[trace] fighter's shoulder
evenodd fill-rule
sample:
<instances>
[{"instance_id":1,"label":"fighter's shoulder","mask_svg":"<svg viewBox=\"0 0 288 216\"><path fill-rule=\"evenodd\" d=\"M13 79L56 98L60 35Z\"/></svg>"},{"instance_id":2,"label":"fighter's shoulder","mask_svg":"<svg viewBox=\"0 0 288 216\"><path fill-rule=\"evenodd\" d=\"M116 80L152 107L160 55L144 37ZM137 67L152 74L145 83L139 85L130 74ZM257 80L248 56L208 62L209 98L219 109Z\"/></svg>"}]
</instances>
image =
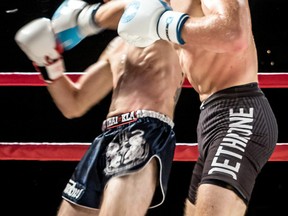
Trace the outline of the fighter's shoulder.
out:
<instances>
[{"instance_id":1,"label":"fighter's shoulder","mask_svg":"<svg viewBox=\"0 0 288 216\"><path fill-rule=\"evenodd\" d=\"M202 10L206 15L212 13L214 10L214 12L217 11L217 3L214 2L210 0L201 0L201 6Z\"/></svg>"},{"instance_id":2,"label":"fighter's shoulder","mask_svg":"<svg viewBox=\"0 0 288 216\"><path fill-rule=\"evenodd\" d=\"M238 0L221 0L217 1L209 0L201 0L201 3L202 9L205 14L208 13L220 13L218 12L225 13L226 10L231 11L239 10L240 6L245 7L246 3L244 4L240 3L240 1ZM247 3L247 0L246 1Z\"/></svg>"}]
</instances>

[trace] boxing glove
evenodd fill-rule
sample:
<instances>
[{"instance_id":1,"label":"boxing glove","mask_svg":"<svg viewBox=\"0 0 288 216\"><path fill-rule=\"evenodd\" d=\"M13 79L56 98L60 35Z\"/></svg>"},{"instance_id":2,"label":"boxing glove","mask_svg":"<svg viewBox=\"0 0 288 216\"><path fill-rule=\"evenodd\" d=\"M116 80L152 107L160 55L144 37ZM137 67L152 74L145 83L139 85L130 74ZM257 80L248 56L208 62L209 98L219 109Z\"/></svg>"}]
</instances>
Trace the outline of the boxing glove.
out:
<instances>
[{"instance_id":1,"label":"boxing glove","mask_svg":"<svg viewBox=\"0 0 288 216\"><path fill-rule=\"evenodd\" d=\"M183 44L185 43L181 37L181 30L185 22L189 16L183 13L172 11L172 8L166 3L161 0L134 0L127 6L119 22L117 30L119 35L125 40L129 43L134 45L138 47L145 47L150 45L156 41L160 39L171 41L178 44Z\"/></svg>"},{"instance_id":2,"label":"boxing glove","mask_svg":"<svg viewBox=\"0 0 288 216\"><path fill-rule=\"evenodd\" d=\"M61 54L61 47L57 45L55 35L52 29L51 23L50 19L44 18L39 18L32 21L25 25L17 31L15 36L15 40L18 45L27 56L33 63L37 71L41 72L43 79L48 83L53 81L57 79L62 76L65 69L63 61Z\"/></svg>"},{"instance_id":3,"label":"boxing glove","mask_svg":"<svg viewBox=\"0 0 288 216\"><path fill-rule=\"evenodd\" d=\"M103 29L98 26L97 25L94 19L94 16L101 4L100 3L89 5L85 2L81 0L65 0L55 12L51 19L53 28L57 38L58 42L63 46L64 50L68 50L74 47L82 40L86 37L92 35L100 33Z\"/></svg>"}]
</instances>

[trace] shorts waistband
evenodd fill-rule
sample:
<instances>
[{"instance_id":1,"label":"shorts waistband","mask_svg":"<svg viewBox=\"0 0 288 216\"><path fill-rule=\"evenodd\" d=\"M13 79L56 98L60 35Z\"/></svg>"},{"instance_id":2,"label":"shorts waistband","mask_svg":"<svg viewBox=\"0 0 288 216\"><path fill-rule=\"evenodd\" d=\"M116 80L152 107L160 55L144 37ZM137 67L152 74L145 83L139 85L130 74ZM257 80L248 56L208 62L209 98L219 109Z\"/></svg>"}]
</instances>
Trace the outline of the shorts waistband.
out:
<instances>
[{"instance_id":1,"label":"shorts waistband","mask_svg":"<svg viewBox=\"0 0 288 216\"><path fill-rule=\"evenodd\" d=\"M257 96L264 95L261 89L259 88L258 83L254 82L252 83L250 83L242 85L231 87L221 90L213 94L205 100L202 103L200 107L200 109L201 109L208 104L216 100L220 99L240 97L251 96Z\"/></svg>"},{"instance_id":2,"label":"shorts waistband","mask_svg":"<svg viewBox=\"0 0 288 216\"><path fill-rule=\"evenodd\" d=\"M139 118L149 117L158 119L159 120L166 123L173 128L174 126L174 122L167 116L158 112L153 111L149 110L136 110L138 111L134 111L125 113L110 117L103 121L102 127L102 131L126 124L129 123L136 121Z\"/></svg>"}]
</instances>

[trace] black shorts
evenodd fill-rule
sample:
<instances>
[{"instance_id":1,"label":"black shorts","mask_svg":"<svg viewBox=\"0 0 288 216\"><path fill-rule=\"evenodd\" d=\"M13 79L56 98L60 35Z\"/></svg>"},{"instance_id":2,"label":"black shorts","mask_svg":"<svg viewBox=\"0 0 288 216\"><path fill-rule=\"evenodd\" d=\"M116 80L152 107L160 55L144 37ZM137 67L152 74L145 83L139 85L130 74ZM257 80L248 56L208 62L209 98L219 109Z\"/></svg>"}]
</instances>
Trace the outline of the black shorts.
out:
<instances>
[{"instance_id":1,"label":"black shorts","mask_svg":"<svg viewBox=\"0 0 288 216\"><path fill-rule=\"evenodd\" d=\"M202 103L200 116L197 128L198 144L200 154L197 162L194 168L189 191L189 200L195 204L196 194L197 189L200 184L206 183L218 185L233 190L248 205L256 178L262 168L269 159L275 148L278 137L278 127L275 117L267 99L256 83L250 83L250 84L228 88L220 91L214 94Z\"/></svg>"},{"instance_id":2,"label":"black shorts","mask_svg":"<svg viewBox=\"0 0 288 216\"><path fill-rule=\"evenodd\" d=\"M157 159L159 166L159 180L153 200L151 204L151 208L159 205L163 203L167 189L168 181L173 159L176 142L175 135L173 129L174 124L169 118L157 112L145 110L141 110L124 114L106 119L103 123L103 133L96 138L91 145L77 166L62 195L63 198L68 201L84 207L99 209L103 191L109 179L115 176L119 176L128 175L142 168L153 158Z\"/></svg>"}]
</instances>

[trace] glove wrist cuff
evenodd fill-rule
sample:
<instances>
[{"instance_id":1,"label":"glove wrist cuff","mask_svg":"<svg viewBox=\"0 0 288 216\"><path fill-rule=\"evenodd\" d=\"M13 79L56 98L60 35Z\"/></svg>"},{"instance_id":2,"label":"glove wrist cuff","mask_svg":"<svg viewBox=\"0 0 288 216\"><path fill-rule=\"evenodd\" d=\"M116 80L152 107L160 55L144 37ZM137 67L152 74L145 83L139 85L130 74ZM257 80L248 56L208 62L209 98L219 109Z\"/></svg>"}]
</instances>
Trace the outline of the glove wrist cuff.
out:
<instances>
[{"instance_id":1,"label":"glove wrist cuff","mask_svg":"<svg viewBox=\"0 0 288 216\"><path fill-rule=\"evenodd\" d=\"M80 32L84 37L100 33L102 30L103 32L103 28L100 27L95 20L95 15L101 5L101 3L96 3L98 4L90 5L86 6L80 13L77 19L78 24L79 26Z\"/></svg>"},{"instance_id":2,"label":"glove wrist cuff","mask_svg":"<svg viewBox=\"0 0 288 216\"><path fill-rule=\"evenodd\" d=\"M171 41L175 43L181 44L181 45L185 43L181 36L181 31L183 27L184 24L189 17L187 14L174 11L167 11L162 14L162 15L159 20L157 28L158 34L160 38L166 40Z\"/></svg>"},{"instance_id":3,"label":"glove wrist cuff","mask_svg":"<svg viewBox=\"0 0 288 216\"><path fill-rule=\"evenodd\" d=\"M46 83L51 83L57 79L58 79L62 76L63 76L65 69L64 63L62 57L54 62L48 65L44 66L38 66L34 64L34 66L36 69L36 70L40 72L43 79Z\"/></svg>"}]
</instances>

